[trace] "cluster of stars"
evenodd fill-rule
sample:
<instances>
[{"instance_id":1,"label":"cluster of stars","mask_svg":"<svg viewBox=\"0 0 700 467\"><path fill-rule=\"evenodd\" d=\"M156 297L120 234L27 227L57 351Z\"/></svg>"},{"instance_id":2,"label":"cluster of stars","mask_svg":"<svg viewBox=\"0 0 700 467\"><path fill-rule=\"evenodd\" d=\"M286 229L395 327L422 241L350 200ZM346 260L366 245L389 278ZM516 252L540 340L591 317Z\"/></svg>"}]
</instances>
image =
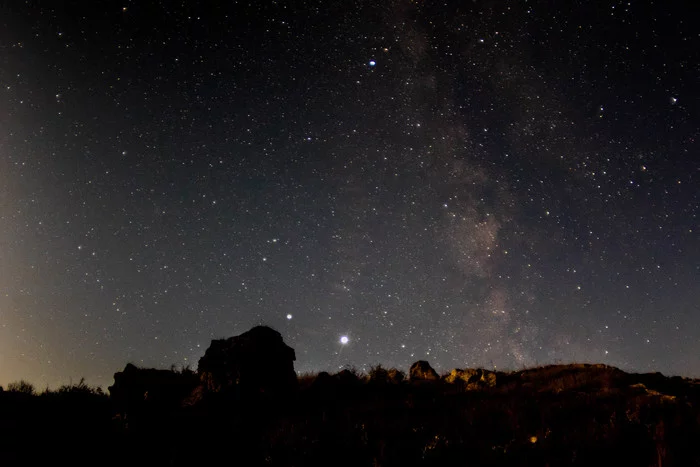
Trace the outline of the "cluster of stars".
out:
<instances>
[{"instance_id":1,"label":"cluster of stars","mask_svg":"<svg viewBox=\"0 0 700 467\"><path fill-rule=\"evenodd\" d=\"M58 384L83 376L104 386L127 361L159 367L196 362L213 338L229 337L262 323L276 327L296 352L299 372L378 364L406 369L416 359L429 359L439 370L469 366L509 369L558 361L600 361L632 370L696 375L700 370L697 317L698 122L690 103L697 101L697 77L691 64L700 62L698 36L681 20L688 12L627 4L608 14L618 4L497 5L408 3L399 8L365 5L335 16L307 6L262 2L245 6L234 3L215 6L86 6L79 11L42 10L29 3L8 13L0 56L0 384L19 378ZM641 35L649 16L660 19L654 34Z\"/></svg>"}]
</instances>

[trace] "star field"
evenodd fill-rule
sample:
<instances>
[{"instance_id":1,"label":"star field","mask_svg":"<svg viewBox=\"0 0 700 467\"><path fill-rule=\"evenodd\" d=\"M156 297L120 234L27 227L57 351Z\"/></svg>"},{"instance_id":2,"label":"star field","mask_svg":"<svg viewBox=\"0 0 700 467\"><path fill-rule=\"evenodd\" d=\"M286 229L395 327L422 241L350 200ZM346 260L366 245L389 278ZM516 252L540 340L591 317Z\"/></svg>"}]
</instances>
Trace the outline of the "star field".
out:
<instances>
[{"instance_id":1,"label":"star field","mask_svg":"<svg viewBox=\"0 0 700 467\"><path fill-rule=\"evenodd\" d=\"M392 0L349 2L70 2L67 7L31 2L0 6L0 385L22 378L52 386L85 377L90 383L107 385L127 361L146 366L195 365L212 339L233 336L261 323L273 326L296 351L298 371L334 370L350 364L364 370L377 363L405 368L418 359L428 360L441 372L458 366L510 369L555 362L602 362L628 370L700 376L700 181L698 64L700 60L700 36L693 6L655 2L445 2Z\"/></svg>"}]
</instances>

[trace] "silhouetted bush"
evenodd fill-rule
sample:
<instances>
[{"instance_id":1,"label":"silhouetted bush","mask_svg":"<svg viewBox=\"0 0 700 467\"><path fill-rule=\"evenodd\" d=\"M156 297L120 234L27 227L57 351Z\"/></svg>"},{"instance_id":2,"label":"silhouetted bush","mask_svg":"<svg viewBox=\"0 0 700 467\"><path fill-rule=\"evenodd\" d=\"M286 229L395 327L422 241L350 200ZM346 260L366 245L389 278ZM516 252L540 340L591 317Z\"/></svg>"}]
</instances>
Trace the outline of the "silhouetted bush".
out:
<instances>
[{"instance_id":1,"label":"silhouetted bush","mask_svg":"<svg viewBox=\"0 0 700 467\"><path fill-rule=\"evenodd\" d=\"M368 373L369 378L369 382L374 383L378 383L383 384L388 383L389 378L387 369L384 368L379 364L371 367Z\"/></svg>"},{"instance_id":2,"label":"silhouetted bush","mask_svg":"<svg viewBox=\"0 0 700 467\"><path fill-rule=\"evenodd\" d=\"M98 386L91 386L86 383L84 378L80 378L82 379L76 384L72 384L64 385L59 387L56 392L60 394L64 394L68 393L75 394L79 394L96 395L100 396L104 395L102 388Z\"/></svg>"},{"instance_id":3,"label":"silhouetted bush","mask_svg":"<svg viewBox=\"0 0 700 467\"><path fill-rule=\"evenodd\" d=\"M342 385L353 386L361 383L366 380L366 376L355 367L346 367L335 375L335 376Z\"/></svg>"},{"instance_id":4,"label":"silhouetted bush","mask_svg":"<svg viewBox=\"0 0 700 467\"><path fill-rule=\"evenodd\" d=\"M175 409L181 405L186 398L190 396L199 383L199 379L196 374L188 369L180 371L145 368L139 368L129 362L122 371L114 374L114 384L108 388L115 410L122 415L130 413L136 415L147 410L163 411Z\"/></svg>"},{"instance_id":5,"label":"silhouetted bush","mask_svg":"<svg viewBox=\"0 0 700 467\"><path fill-rule=\"evenodd\" d=\"M36 394L35 390L34 385L24 380L20 380L20 381L9 383L7 388L8 392L19 393L29 395L34 395Z\"/></svg>"},{"instance_id":6,"label":"silhouetted bush","mask_svg":"<svg viewBox=\"0 0 700 467\"><path fill-rule=\"evenodd\" d=\"M306 372L301 374L297 376L299 390L303 390L308 389L314 382L317 378L316 374L310 372Z\"/></svg>"},{"instance_id":7,"label":"silhouetted bush","mask_svg":"<svg viewBox=\"0 0 700 467\"><path fill-rule=\"evenodd\" d=\"M377 384L399 384L405 380L405 373L395 368L385 369L380 365L376 365L371 367L368 374L369 378L369 382Z\"/></svg>"}]
</instances>

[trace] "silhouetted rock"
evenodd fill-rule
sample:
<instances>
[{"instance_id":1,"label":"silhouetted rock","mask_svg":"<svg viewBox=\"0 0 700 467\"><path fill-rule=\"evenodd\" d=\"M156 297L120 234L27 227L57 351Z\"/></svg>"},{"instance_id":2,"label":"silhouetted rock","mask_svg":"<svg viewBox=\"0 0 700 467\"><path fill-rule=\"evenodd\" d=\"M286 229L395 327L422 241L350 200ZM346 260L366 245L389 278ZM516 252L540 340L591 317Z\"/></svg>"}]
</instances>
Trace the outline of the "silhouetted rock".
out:
<instances>
[{"instance_id":1,"label":"silhouetted rock","mask_svg":"<svg viewBox=\"0 0 700 467\"><path fill-rule=\"evenodd\" d=\"M410 379L412 381L434 381L439 379L437 372L433 369L427 361L420 360L412 364L409 371Z\"/></svg>"},{"instance_id":2,"label":"silhouetted rock","mask_svg":"<svg viewBox=\"0 0 700 467\"><path fill-rule=\"evenodd\" d=\"M462 383L465 390L474 390L493 387L496 386L497 378L495 372L482 369L454 369L443 379L449 383Z\"/></svg>"},{"instance_id":3,"label":"silhouetted rock","mask_svg":"<svg viewBox=\"0 0 700 467\"><path fill-rule=\"evenodd\" d=\"M177 372L172 370L144 369L128 363L122 372L114 373L114 384L108 388L110 394L110 398L119 412L128 412L139 409L147 403L152 407L176 407L187 397L198 384L197 375L190 371Z\"/></svg>"},{"instance_id":4,"label":"silhouetted rock","mask_svg":"<svg viewBox=\"0 0 700 467\"><path fill-rule=\"evenodd\" d=\"M257 326L242 334L227 339L213 340L198 364L198 371L201 383L209 392L227 392L235 389L243 395L259 395L278 396L292 393L297 388L297 377L294 369L295 353L293 349L285 344L280 333L266 326Z\"/></svg>"}]
</instances>

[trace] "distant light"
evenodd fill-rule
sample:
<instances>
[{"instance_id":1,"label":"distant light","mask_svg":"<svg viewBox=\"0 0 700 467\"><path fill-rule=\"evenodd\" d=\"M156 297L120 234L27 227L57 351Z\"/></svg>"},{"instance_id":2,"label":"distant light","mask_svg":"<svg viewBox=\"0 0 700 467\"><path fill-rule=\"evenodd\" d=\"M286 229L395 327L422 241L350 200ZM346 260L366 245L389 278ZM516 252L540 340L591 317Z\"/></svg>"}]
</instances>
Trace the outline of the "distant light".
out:
<instances>
[{"instance_id":1,"label":"distant light","mask_svg":"<svg viewBox=\"0 0 700 467\"><path fill-rule=\"evenodd\" d=\"M678 100L676 97L671 97L670 99L670 103L672 104L676 104Z\"/></svg>"},{"instance_id":2,"label":"distant light","mask_svg":"<svg viewBox=\"0 0 700 467\"><path fill-rule=\"evenodd\" d=\"M289 321L290 320L293 318L292 314L287 314L286 317Z\"/></svg>"},{"instance_id":3,"label":"distant light","mask_svg":"<svg viewBox=\"0 0 700 467\"><path fill-rule=\"evenodd\" d=\"M340 339L340 343L344 345L348 344L349 340L348 336L341 336Z\"/></svg>"},{"instance_id":4,"label":"distant light","mask_svg":"<svg viewBox=\"0 0 700 467\"><path fill-rule=\"evenodd\" d=\"M372 60L369 61L369 66L372 67L374 67L376 65L376 61Z\"/></svg>"}]
</instances>

